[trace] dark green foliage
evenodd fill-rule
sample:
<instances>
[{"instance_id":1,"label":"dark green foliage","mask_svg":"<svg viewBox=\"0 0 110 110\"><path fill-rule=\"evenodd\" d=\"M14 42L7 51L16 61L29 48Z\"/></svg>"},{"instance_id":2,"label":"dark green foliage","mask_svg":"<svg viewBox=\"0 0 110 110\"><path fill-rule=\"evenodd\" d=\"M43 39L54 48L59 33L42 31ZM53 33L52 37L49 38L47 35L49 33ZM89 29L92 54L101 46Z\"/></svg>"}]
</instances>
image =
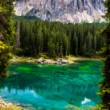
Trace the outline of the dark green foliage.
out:
<instances>
[{"instance_id":1,"label":"dark green foliage","mask_svg":"<svg viewBox=\"0 0 110 110\"><path fill-rule=\"evenodd\" d=\"M12 18L13 14L13 0L1 0L0 3L1 10L0 11L0 32L3 34L4 38L4 42L9 44L13 44L13 40L14 38L13 37L15 33L14 34L15 30L14 32L13 22L11 18Z\"/></svg>"},{"instance_id":2,"label":"dark green foliage","mask_svg":"<svg viewBox=\"0 0 110 110\"><path fill-rule=\"evenodd\" d=\"M50 57L54 57L58 56L60 57L65 56L70 54L72 55L89 56L95 56L97 50L98 52L103 46L102 38L97 35L97 30L103 26L101 25L106 25L104 24L100 24L96 23L90 24L86 23L80 24L74 24L68 23L70 24L64 24L57 22L50 22L32 19L22 18L18 19L20 23L20 42L21 46L19 47L23 50L21 54L21 55L32 56L36 56L42 53L44 53L50 56ZM98 44L99 46L96 45Z\"/></svg>"},{"instance_id":3,"label":"dark green foliage","mask_svg":"<svg viewBox=\"0 0 110 110\"><path fill-rule=\"evenodd\" d=\"M2 76L6 76L6 68L8 65L8 61L10 52L10 48L9 45L14 43L11 42L13 42L14 30L12 19L11 20L13 13L13 0L0 0L0 78L1 80Z\"/></svg>"},{"instance_id":4,"label":"dark green foliage","mask_svg":"<svg viewBox=\"0 0 110 110\"><path fill-rule=\"evenodd\" d=\"M103 73L104 79L104 80L101 84L101 92L102 102L103 100L102 104L102 106L103 104L102 109L110 110L110 23L108 23L108 24L104 30L103 29L102 35L105 35L106 40L106 44L104 49L103 50L103 55L105 59L104 64L105 62L104 71L104 75ZM106 0L105 3L105 7L106 5L107 11L105 17L109 19L110 19L110 0Z\"/></svg>"},{"instance_id":5,"label":"dark green foliage","mask_svg":"<svg viewBox=\"0 0 110 110\"><path fill-rule=\"evenodd\" d=\"M6 72L6 68L8 65L8 63L7 63L10 56L9 53L10 53L10 49L7 45L0 41L0 81L2 78L3 77L7 75Z\"/></svg>"}]
</instances>

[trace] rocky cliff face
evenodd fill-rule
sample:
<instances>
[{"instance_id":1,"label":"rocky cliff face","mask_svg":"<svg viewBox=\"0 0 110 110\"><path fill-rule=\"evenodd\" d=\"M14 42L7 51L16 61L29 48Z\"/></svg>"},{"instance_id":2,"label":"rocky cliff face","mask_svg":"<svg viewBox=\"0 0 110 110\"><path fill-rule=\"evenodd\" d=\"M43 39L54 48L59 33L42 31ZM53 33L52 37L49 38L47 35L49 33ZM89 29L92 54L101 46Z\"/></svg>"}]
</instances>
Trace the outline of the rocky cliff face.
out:
<instances>
[{"instance_id":1,"label":"rocky cliff face","mask_svg":"<svg viewBox=\"0 0 110 110\"><path fill-rule=\"evenodd\" d=\"M101 16L105 13L105 8L103 4L103 1L105 0L17 0L17 2L15 2L15 11L17 15L23 15L36 16L44 20L54 21L69 22L75 23L78 22L78 23L82 21L93 22L94 20L96 21L103 20Z\"/></svg>"}]
</instances>

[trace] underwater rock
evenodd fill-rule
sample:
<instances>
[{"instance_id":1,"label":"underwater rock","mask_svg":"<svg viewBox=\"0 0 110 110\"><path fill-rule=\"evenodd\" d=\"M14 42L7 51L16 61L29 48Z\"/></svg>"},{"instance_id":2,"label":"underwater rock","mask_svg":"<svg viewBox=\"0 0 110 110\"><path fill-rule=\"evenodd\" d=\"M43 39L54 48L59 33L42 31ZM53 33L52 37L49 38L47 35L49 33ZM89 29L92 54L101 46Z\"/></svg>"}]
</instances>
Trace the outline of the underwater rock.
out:
<instances>
[{"instance_id":1,"label":"underwater rock","mask_svg":"<svg viewBox=\"0 0 110 110\"><path fill-rule=\"evenodd\" d=\"M81 103L81 107L88 106L86 105L90 106L94 106L96 104L94 102L89 99L85 97L85 98Z\"/></svg>"}]
</instances>

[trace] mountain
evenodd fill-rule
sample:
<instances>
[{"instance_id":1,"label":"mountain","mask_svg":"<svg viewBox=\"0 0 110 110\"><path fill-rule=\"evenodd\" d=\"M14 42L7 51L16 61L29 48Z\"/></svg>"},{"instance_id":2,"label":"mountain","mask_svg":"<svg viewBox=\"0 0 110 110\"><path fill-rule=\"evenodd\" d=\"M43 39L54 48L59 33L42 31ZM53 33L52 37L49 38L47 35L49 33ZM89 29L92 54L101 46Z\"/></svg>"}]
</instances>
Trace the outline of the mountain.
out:
<instances>
[{"instance_id":1,"label":"mountain","mask_svg":"<svg viewBox=\"0 0 110 110\"><path fill-rule=\"evenodd\" d=\"M14 3L15 5L15 11L16 15L21 16L21 15L30 16L38 16L36 17L43 19L41 20L58 21L65 22L78 23L84 21L88 22L99 21L103 21L102 14L103 16L106 10L103 4L103 1L105 0L18 0Z\"/></svg>"}]
</instances>

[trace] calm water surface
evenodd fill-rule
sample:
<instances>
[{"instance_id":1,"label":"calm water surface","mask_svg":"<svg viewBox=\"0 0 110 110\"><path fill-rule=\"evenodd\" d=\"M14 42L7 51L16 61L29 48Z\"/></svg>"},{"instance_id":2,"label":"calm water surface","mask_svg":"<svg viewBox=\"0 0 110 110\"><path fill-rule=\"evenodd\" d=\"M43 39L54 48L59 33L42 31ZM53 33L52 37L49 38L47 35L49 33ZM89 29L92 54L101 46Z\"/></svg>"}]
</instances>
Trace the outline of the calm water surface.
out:
<instances>
[{"instance_id":1,"label":"calm water surface","mask_svg":"<svg viewBox=\"0 0 110 110\"><path fill-rule=\"evenodd\" d=\"M93 106L99 103L101 100L99 96L95 93L98 91L98 84L102 79L100 75L102 73L100 69L102 65L102 63L98 61L80 61L75 64L68 65L64 66L60 65L43 65L28 63L21 63L11 64L9 68L8 68L10 75L9 77L0 82L0 89L1 87L0 96L1 96L7 101L15 103L19 103L22 106L27 110L66 110L68 105L72 105L76 106L80 108L85 107L86 109L89 105Z\"/></svg>"}]
</instances>

